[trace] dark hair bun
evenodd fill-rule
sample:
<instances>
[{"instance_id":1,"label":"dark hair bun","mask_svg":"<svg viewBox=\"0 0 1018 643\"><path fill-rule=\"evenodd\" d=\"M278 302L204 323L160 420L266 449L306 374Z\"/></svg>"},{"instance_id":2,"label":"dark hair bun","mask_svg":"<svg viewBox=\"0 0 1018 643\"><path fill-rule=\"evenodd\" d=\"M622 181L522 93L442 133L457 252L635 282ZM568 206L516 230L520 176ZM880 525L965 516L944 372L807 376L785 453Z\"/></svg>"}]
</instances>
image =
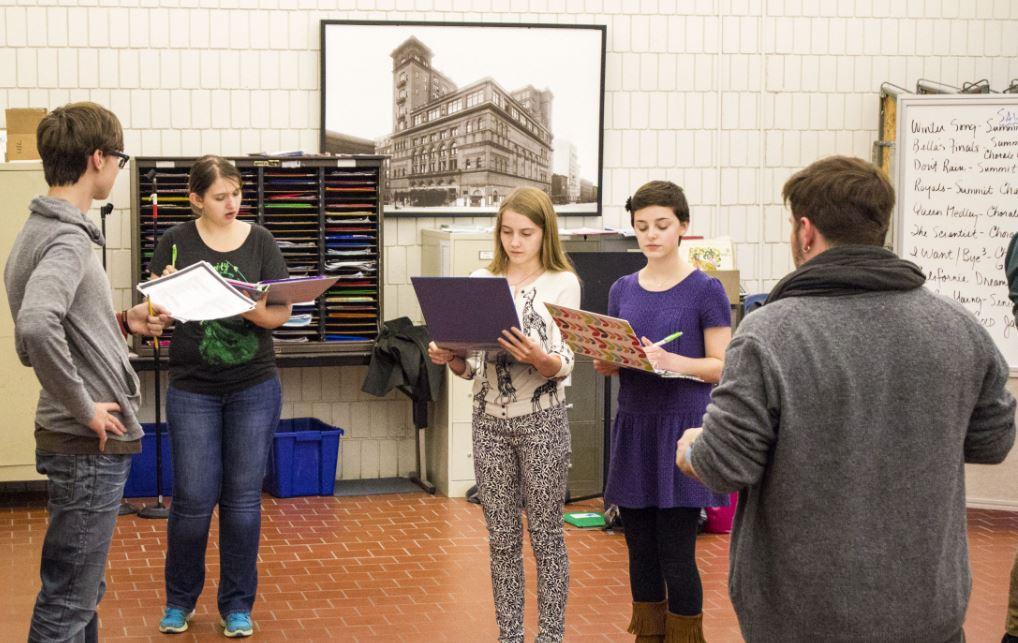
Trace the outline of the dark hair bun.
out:
<instances>
[{"instance_id":1,"label":"dark hair bun","mask_svg":"<svg viewBox=\"0 0 1018 643\"><path fill-rule=\"evenodd\" d=\"M632 212L632 197L627 197L626 201L625 202L625 210L631 212Z\"/></svg>"}]
</instances>

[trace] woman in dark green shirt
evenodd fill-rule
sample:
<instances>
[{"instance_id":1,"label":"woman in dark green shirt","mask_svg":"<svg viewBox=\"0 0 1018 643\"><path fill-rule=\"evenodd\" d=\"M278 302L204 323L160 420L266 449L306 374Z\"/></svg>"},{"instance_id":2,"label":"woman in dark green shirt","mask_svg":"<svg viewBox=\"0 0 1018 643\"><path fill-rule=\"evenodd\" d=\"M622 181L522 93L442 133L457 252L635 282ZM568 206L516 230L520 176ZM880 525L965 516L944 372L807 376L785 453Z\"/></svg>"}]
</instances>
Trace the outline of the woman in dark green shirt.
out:
<instances>
[{"instance_id":1,"label":"woman in dark green shirt","mask_svg":"<svg viewBox=\"0 0 1018 643\"><path fill-rule=\"evenodd\" d=\"M178 324L174 330L170 350L171 379L166 404L173 460L174 490L168 525L168 549L165 570L167 601L160 632L184 632L204 583L205 554L212 511L219 504L221 568L218 604L226 637L250 636L253 632L251 616L257 585L257 562L260 527L260 492L270 445L280 415L281 389L273 353L271 330L288 321L290 305L268 305L263 296L250 311L229 319ZM210 262L223 277L251 282L288 277L285 261L269 230L240 220L242 178L230 161L212 155L200 158L191 169L188 189L190 202L198 218L175 226L160 237L149 269L155 277L203 260Z\"/></svg>"}]
</instances>

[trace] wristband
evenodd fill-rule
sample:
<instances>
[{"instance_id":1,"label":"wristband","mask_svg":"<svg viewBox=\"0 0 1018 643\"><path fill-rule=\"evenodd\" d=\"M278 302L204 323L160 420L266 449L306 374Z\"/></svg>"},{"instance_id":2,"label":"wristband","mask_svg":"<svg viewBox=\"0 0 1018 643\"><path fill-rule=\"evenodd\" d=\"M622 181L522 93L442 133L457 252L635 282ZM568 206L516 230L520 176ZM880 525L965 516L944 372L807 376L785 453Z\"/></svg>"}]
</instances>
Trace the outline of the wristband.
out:
<instances>
[{"instance_id":1,"label":"wristband","mask_svg":"<svg viewBox=\"0 0 1018 643\"><path fill-rule=\"evenodd\" d=\"M127 319L128 310L124 309L121 314L120 323L122 332L125 336L129 336L133 334L130 328Z\"/></svg>"}]
</instances>

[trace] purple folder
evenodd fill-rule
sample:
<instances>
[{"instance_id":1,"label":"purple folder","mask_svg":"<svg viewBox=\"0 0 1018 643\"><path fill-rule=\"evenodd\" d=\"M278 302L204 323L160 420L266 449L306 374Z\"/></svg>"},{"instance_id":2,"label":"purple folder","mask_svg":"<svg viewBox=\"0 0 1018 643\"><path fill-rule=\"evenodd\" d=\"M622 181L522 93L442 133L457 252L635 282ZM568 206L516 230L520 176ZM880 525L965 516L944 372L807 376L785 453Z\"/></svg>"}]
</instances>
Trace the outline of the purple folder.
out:
<instances>
[{"instance_id":1,"label":"purple folder","mask_svg":"<svg viewBox=\"0 0 1018 643\"><path fill-rule=\"evenodd\" d=\"M497 341L503 330L521 326L510 289L506 278L434 277L410 277L431 337L441 347L457 351L480 350L502 350Z\"/></svg>"},{"instance_id":2,"label":"purple folder","mask_svg":"<svg viewBox=\"0 0 1018 643\"><path fill-rule=\"evenodd\" d=\"M320 296L338 280L338 276L322 276L298 277L274 280L266 280L255 283L226 279L228 283L236 289L249 294L256 300L267 291L267 304L293 304L313 301Z\"/></svg>"},{"instance_id":3,"label":"purple folder","mask_svg":"<svg viewBox=\"0 0 1018 643\"><path fill-rule=\"evenodd\" d=\"M268 304L288 304L308 302L316 299L338 281L338 276L322 276L296 277L277 280L267 280L259 283L266 285L268 290Z\"/></svg>"}]
</instances>

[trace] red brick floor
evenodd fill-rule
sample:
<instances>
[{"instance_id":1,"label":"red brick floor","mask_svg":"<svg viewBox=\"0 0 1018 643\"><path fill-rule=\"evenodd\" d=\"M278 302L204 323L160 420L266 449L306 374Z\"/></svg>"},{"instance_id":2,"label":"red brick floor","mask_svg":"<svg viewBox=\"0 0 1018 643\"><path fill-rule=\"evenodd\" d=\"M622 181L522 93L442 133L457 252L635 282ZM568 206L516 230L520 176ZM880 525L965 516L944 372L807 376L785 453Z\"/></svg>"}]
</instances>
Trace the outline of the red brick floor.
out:
<instances>
[{"instance_id":1,"label":"red brick floor","mask_svg":"<svg viewBox=\"0 0 1018 643\"><path fill-rule=\"evenodd\" d=\"M496 636L487 564L486 537L480 509L464 501L416 494L347 498L324 497L264 500L259 597L254 614L258 641L492 641ZM208 580L189 633L172 637L158 634L156 627L163 603L162 574L166 522L120 517L111 553L107 595L100 607L102 641L220 641L215 603L218 568L215 521L208 556ZM567 621L567 641L632 641L624 631L630 611L623 535L571 529L566 534L572 569ZM18 495L0 501L0 641L24 641L38 582L37 567L46 518L43 497ZM995 643L1001 636L1011 564L1018 544L1018 513L971 510L969 528L974 585L966 626L970 643ZM742 641L726 591L728 536L706 535L699 538L697 552L704 585L706 638L713 643ZM526 625L530 641L536 631L533 559L528 550L526 560L528 587ZM599 510L600 501L588 501L576 507Z\"/></svg>"}]
</instances>

